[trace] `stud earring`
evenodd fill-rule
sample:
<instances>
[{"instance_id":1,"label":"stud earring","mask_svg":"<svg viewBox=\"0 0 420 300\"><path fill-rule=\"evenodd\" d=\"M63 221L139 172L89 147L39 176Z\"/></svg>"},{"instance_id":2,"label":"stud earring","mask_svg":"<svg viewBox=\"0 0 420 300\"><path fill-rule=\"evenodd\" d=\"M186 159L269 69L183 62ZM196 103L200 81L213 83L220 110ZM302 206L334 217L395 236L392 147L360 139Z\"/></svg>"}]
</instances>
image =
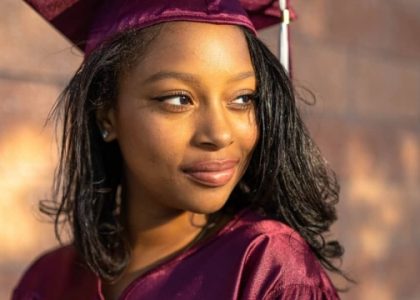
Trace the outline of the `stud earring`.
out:
<instances>
[{"instance_id":1,"label":"stud earring","mask_svg":"<svg viewBox=\"0 0 420 300\"><path fill-rule=\"evenodd\" d=\"M105 140L109 135L109 134L108 130L104 129L103 131L102 129L101 135L102 133L102 138Z\"/></svg>"}]
</instances>

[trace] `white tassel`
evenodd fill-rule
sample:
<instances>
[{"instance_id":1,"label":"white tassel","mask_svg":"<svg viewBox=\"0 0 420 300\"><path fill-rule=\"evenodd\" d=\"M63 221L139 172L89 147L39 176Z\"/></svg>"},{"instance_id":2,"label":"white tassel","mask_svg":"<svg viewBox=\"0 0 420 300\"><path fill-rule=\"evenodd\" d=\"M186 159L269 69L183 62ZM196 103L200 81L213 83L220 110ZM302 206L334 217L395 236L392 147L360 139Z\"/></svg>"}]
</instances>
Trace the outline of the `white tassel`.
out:
<instances>
[{"instance_id":1,"label":"white tassel","mask_svg":"<svg viewBox=\"0 0 420 300\"><path fill-rule=\"evenodd\" d=\"M279 5L280 9L282 12L282 22L280 26L279 47L279 58L281 63L287 72L289 72L289 45L288 30L288 26L290 22L290 13L287 7L286 0L279 0Z\"/></svg>"}]
</instances>

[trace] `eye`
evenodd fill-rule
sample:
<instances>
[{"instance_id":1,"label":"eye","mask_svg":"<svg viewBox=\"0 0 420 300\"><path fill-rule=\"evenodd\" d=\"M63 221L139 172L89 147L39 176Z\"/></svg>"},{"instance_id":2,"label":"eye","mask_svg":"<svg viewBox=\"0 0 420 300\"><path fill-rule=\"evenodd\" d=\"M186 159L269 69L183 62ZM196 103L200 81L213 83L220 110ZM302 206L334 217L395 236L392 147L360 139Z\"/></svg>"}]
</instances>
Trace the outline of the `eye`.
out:
<instances>
[{"instance_id":1,"label":"eye","mask_svg":"<svg viewBox=\"0 0 420 300\"><path fill-rule=\"evenodd\" d=\"M158 97L156 99L167 104L177 106L188 105L192 104L192 101L189 96L182 94L175 94L173 95L169 95Z\"/></svg>"},{"instance_id":2,"label":"eye","mask_svg":"<svg viewBox=\"0 0 420 300\"><path fill-rule=\"evenodd\" d=\"M254 95L252 94L244 94L246 95L242 95L234 99L231 103L236 104L248 104L253 101L254 97Z\"/></svg>"},{"instance_id":3,"label":"eye","mask_svg":"<svg viewBox=\"0 0 420 300\"><path fill-rule=\"evenodd\" d=\"M253 105L255 96L254 93L247 93L239 96L230 101L228 105L233 109L238 110L246 110L252 107Z\"/></svg>"},{"instance_id":4,"label":"eye","mask_svg":"<svg viewBox=\"0 0 420 300\"><path fill-rule=\"evenodd\" d=\"M173 96L168 96L161 100L168 104L173 105L179 106L184 105L189 105L191 104L191 100L188 96L184 95L171 95Z\"/></svg>"},{"instance_id":5,"label":"eye","mask_svg":"<svg viewBox=\"0 0 420 300\"><path fill-rule=\"evenodd\" d=\"M190 110L194 103L193 102L192 98L186 92L180 91L179 92L175 92L171 94L164 95L155 97L153 99L158 101L163 109L170 112L182 112Z\"/></svg>"}]
</instances>

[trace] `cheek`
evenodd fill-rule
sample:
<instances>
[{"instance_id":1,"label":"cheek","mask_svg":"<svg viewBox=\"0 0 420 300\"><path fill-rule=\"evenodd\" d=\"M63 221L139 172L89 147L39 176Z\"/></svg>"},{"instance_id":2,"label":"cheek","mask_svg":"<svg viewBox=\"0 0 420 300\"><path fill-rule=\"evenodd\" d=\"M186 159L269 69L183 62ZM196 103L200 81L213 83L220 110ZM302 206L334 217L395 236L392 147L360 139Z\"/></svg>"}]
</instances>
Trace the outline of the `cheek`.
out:
<instances>
[{"instance_id":1,"label":"cheek","mask_svg":"<svg viewBox=\"0 0 420 300\"><path fill-rule=\"evenodd\" d=\"M117 138L123 153L124 159L129 166L142 164L150 167L160 165L158 166L168 165L175 163L181 160L181 155L185 152L186 139L188 139L185 129L174 126L173 122L165 119L145 110L144 112L122 114L119 118Z\"/></svg>"},{"instance_id":2,"label":"cheek","mask_svg":"<svg viewBox=\"0 0 420 300\"><path fill-rule=\"evenodd\" d=\"M244 154L250 154L254 148L257 142L259 134L258 129L255 118L255 115L252 111L245 119L239 120L235 124L235 131Z\"/></svg>"}]
</instances>

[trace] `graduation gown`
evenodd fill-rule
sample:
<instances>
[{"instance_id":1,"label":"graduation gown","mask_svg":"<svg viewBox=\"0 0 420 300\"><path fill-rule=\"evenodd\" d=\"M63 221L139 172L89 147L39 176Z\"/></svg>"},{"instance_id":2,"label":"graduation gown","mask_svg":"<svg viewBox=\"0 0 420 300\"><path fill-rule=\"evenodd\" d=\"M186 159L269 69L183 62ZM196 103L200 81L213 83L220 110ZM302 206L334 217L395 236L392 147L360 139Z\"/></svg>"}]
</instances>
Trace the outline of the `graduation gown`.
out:
<instances>
[{"instance_id":1,"label":"graduation gown","mask_svg":"<svg viewBox=\"0 0 420 300\"><path fill-rule=\"evenodd\" d=\"M267 299L331 300L339 298L329 278L307 244L296 231L278 221L266 219L247 208L239 213L214 236L196 245L136 278L123 292L119 299L123 300L144 299L158 300L173 299L186 300L190 299L215 300L248 299L252 300ZM71 245L51 251L43 255L30 266L15 289L12 298L14 300L55 300L76 299L97 300L104 299L101 290L101 280L91 271L87 267Z\"/></svg>"}]
</instances>

